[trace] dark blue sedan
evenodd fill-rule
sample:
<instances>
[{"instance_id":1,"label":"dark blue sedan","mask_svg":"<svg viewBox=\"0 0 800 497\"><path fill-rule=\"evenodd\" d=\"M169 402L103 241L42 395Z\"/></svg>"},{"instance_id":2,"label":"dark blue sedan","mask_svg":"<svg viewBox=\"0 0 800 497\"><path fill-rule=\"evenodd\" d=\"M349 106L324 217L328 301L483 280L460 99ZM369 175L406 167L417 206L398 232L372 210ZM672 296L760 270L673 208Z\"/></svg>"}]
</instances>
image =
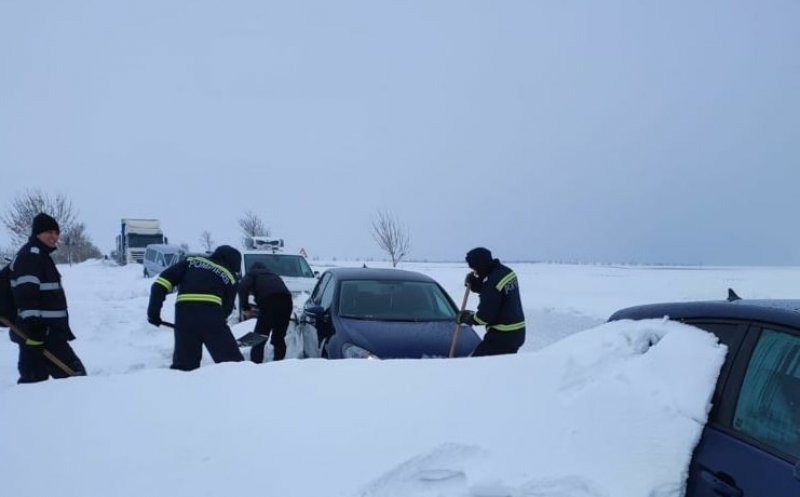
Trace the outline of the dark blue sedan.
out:
<instances>
[{"instance_id":1,"label":"dark blue sedan","mask_svg":"<svg viewBox=\"0 0 800 497\"><path fill-rule=\"evenodd\" d=\"M712 398L713 406L701 439L693 454L686 490L685 497L800 497L800 300L742 300L731 291L728 301L655 304L624 309L611 316L610 320L668 318L698 327L715 334L729 349Z\"/></svg>"},{"instance_id":2,"label":"dark blue sedan","mask_svg":"<svg viewBox=\"0 0 800 497\"><path fill-rule=\"evenodd\" d=\"M432 278L416 272L393 269L353 268L332 268L323 273L304 307L303 321L316 329L320 356L330 358L374 358L379 359L404 358L448 357L454 333L457 307L443 288ZM458 357L468 356L481 340L470 326L460 326L454 355Z\"/></svg>"}]
</instances>

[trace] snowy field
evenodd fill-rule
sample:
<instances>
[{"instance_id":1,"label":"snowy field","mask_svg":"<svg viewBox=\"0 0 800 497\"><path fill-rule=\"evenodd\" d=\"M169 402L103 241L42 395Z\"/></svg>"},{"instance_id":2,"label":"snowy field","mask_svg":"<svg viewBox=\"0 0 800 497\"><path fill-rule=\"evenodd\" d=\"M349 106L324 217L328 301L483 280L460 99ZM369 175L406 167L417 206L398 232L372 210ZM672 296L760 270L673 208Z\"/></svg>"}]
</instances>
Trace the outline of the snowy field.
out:
<instances>
[{"instance_id":1,"label":"snowy field","mask_svg":"<svg viewBox=\"0 0 800 497\"><path fill-rule=\"evenodd\" d=\"M603 323L613 311L626 306L663 301L725 298L728 286L747 298L798 297L799 268L654 268L508 263L519 275L529 341L517 356L448 360L348 361L294 360L256 365L249 363L213 365L206 355L201 370L190 373L170 371L172 339L169 329L151 327L144 319L151 281L142 277L140 266L116 267L93 261L61 269L77 341L71 342L88 369L89 377L16 386L16 346L4 339L0 344L0 494L12 496L280 496L447 496L680 497L692 449L703 428L716 376L725 352L711 335L690 327L663 321ZM402 267L431 275L460 303L466 266L458 263L404 263ZM361 261L311 261L318 271L332 265L361 265ZM171 321L173 296L164 306L163 318ZM248 322L233 327L237 337L252 328ZM469 307L474 309L478 299L471 295Z\"/></svg>"}]
</instances>

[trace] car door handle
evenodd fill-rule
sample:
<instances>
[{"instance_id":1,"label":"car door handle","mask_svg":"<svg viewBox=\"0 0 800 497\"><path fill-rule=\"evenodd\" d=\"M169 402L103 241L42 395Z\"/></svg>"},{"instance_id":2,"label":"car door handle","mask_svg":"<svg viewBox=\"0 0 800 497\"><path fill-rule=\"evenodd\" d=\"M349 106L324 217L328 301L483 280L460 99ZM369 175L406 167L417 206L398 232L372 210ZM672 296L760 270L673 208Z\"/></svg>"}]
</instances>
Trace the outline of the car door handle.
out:
<instances>
[{"instance_id":1,"label":"car door handle","mask_svg":"<svg viewBox=\"0 0 800 497\"><path fill-rule=\"evenodd\" d=\"M710 471L705 469L700 469L700 477L711 487L714 492L720 495L734 497L741 497L743 494L742 490L734 484L728 482L720 478L715 474Z\"/></svg>"}]
</instances>

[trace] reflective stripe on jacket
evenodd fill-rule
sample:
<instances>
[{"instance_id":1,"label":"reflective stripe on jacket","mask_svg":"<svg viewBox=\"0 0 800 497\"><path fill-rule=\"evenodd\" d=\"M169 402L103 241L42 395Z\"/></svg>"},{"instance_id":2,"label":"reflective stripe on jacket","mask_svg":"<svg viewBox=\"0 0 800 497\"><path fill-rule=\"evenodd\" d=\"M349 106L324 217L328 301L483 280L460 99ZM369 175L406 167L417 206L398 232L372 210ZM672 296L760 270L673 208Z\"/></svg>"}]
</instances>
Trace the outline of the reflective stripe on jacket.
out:
<instances>
[{"instance_id":1,"label":"reflective stripe on jacket","mask_svg":"<svg viewBox=\"0 0 800 497\"><path fill-rule=\"evenodd\" d=\"M209 304L220 308L222 312L222 317L227 317L232 311L235 301L237 280L229 270L215 261L205 257L190 257L164 270L155 280L151 287L150 302L148 308L148 315L159 315L166 294L177 288L176 305L190 304L197 305Z\"/></svg>"},{"instance_id":2,"label":"reflective stripe on jacket","mask_svg":"<svg viewBox=\"0 0 800 497\"><path fill-rule=\"evenodd\" d=\"M28 336L37 341L44 340L47 336L58 335L63 339L70 340L75 339L69 327L66 297L61 282L61 276L50 254L54 251L32 236L29 240L18 252L10 265L10 284L17 312L17 323Z\"/></svg>"},{"instance_id":3,"label":"reflective stripe on jacket","mask_svg":"<svg viewBox=\"0 0 800 497\"><path fill-rule=\"evenodd\" d=\"M525 328L525 321L520 296L518 280L514 271L494 259L491 270L479 286L480 301L474 319L477 324L486 326L487 330L506 332L517 331Z\"/></svg>"}]
</instances>

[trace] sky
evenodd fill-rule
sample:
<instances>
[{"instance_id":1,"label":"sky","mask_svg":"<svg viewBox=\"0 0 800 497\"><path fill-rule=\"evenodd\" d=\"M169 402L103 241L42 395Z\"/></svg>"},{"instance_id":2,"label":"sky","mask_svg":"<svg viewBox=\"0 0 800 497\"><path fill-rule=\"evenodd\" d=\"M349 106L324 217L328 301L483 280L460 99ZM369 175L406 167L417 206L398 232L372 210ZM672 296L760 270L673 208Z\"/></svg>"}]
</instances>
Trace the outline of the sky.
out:
<instances>
[{"instance_id":1,"label":"sky","mask_svg":"<svg viewBox=\"0 0 800 497\"><path fill-rule=\"evenodd\" d=\"M169 370L173 341L171 331L149 325L145 319L150 284L135 265L120 267L105 261L59 267L70 306L70 323L78 338L71 344L87 366L87 377L16 386L16 345L0 339L0 407L0 462L0 492L18 497L115 495L236 496L245 495L399 497L503 497L511 495L568 495L572 497L638 496L681 497L689 462L710 408L710 398L726 351L709 332L665 320L603 322L619 307L651 301L707 298L717 288L737 281L740 293L750 297L787 297L788 281L796 279L798 268L733 268L701 270L534 264L516 265L529 337L518 355L467 359L351 360L297 359L299 329L290 327L287 360L256 365L249 362L214 365L206 353L200 370L188 373ZM440 282L455 299L461 291L463 268L453 263L408 263L403 268L423 272ZM60 463L48 465L44 479L40 465L30 463L43 455ZM252 320L231 326L236 336L252 328ZM172 318L172 294L162 311L164 319ZM320 270L343 261L321 261Z\"/></svg>"},{"instance_id":2,"label":"sky","mask_svg":"<svg viewBox=\"0 0 800 497\"><path fill-rule=\"evenodd\" d=\"M217 244L240 244L237 221L248 209L259 215L274 235L318 258L383 256L371 235L371 222L380 210L390 212L408 231L414 260L459 260L473 246L487 246L504 260L535 260L726 265L800 265L800 233L794 227L796 186L800 181L800 6L792 0L642 2L630 0L546 2L540 1L274 1L64 2L0 2L0 210L31 187L70 197L94 241L105 253L112 249L121 217L160 218L169 240L199 248L200 233L208 230ZM0 247L11 240L0 230Z\"/></svg>"}]
</instances>

